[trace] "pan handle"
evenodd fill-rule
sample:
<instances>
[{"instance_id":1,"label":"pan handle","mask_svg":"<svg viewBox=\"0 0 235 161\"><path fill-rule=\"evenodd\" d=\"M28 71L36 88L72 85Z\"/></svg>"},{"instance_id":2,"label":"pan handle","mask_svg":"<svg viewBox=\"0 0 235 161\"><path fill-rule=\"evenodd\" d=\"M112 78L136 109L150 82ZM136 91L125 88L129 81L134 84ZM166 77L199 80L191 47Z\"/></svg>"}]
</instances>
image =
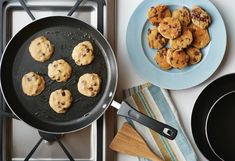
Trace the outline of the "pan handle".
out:
<instances>
[{"instance_id":1,"label":"pan handle","mask_svg":"<svg viewBox=\"0 0 235 161\"><path fill-rule=\"evenodd\" d=\"M174 128L170 126L158 121L151 118L146 115L143 114L139 112L135 109L125 102L123 101L120 105L118 102L114 101L113 101L111 105L116 108L118 109L117 115L118 113L118 115L126 117L138 122L150 128L158 133L163 136L171 140L175 139L175 138L177 135L177 130Z\"/></svg>"}]
</instances>

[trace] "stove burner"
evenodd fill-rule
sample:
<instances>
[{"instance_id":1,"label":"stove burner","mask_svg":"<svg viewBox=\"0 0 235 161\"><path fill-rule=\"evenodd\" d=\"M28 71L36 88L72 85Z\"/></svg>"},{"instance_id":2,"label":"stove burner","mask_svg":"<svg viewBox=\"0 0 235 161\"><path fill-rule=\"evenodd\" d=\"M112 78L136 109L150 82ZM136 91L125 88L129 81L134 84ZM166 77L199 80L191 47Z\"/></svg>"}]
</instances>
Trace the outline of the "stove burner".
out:
<instances>
[{"instance_id":1,"label":"stove burner","mask_svg":"<svg viewBox=\"0 0 235 161\"><path fill-rule=\"evenodd\" d=\"M40 136L45 140L49 142L53 142L57 140L63 136L62 134L52 134L39 131L38 131Z\"/></svg>"}]
</instances>

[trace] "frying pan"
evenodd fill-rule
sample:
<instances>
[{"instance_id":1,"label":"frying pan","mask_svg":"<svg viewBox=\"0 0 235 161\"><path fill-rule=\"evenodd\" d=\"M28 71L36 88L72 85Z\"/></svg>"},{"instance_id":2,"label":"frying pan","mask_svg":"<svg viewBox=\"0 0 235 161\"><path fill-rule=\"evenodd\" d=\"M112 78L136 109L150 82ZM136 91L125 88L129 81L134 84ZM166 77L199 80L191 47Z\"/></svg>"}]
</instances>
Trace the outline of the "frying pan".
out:
<instances>
[{"instance_id":1,"label":"frying pan","mask_svg":"<svg viewBox=\"0 0 235 161\"><path fill-rule=\"evenodd\" d=\"M168 139L174 139L177 134L177 130L169 126L138 112L127 104L126 102L118 103L113 100L117 84L118 74L116 61L112 50L105 38L95 29L89 25L77 19L71 17L57 16L53 16L34 21L26 26L13 37L5 48L1 61L1 90L7 104L14 114L20 119L31 126L41 131L49 133L66 133L78 130L87 126L100 117L111 104L118 109L118 115L130 118L144 125L149 127ZM34 61L30 55L28 49L30 42L35 38L42 35L46 36L55 46L55 50L51 59L44 63ZM95 97L90 98L82 95L78 92L76 86L78 79L82 74L90 72L99 74L102 80L102 85L100 93ZM29 97L22 93L21 80L22 76L29 71L37 72L44 77L46 84L46 88L39 96ZM71 90L73 98L73 103L69 110L64 114L56 114L49 106L48 99L51 92L59 88ZM72 77L65 83L58 83L49 79L47 75L47 67L49 63L60 58L65 59L72 66L73 70ZM95 57L94 62L86 66L77 66L71 58L71 53L74 46L85 40L89 40L93 44Z\"/></svg>"},{"instance_id":2,"label":"frying pan","mask_svg":"<svg viewBox=\"0 0 235 161\"><path fill-rule=\"evenodd\" d=\"M235 148L234 150L235 140L234 141L235 134L234 124L235 116L235 74L228 74L214 81L205 88L199 96L195 103L192 115L191 126L192 124L192 131L194 139L198 147L205 157L209 160L218 161L225 160L227 161L234 160Z\"/></svg>"}]
</instances>

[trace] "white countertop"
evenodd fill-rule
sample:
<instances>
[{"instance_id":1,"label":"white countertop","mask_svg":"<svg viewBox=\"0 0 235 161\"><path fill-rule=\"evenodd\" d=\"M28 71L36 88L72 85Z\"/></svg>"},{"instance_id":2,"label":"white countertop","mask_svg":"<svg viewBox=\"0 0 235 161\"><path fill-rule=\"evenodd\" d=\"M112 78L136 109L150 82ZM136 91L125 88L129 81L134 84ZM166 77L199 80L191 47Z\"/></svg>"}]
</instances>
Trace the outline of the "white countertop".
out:
<instances>
[{"instance_id":1,"label":"white countertop","mask_svg":"<svg viewBox=\"0 0 235 161\"><path fill-rule=\"evenodd\" d=\"M235 4L235 0L211 0L216 6L220 12L225 22L226 27L227 31L228 41L226 53L223 60L221 64L217 70L208 80L201 84L197 86L190 89L184 90L174 91L170 91L170 94L176 106L178 111L185 130L192 144L195 149L198 156L199 160L203 161L207 160L199 151L195 144L191 131L191 115L194 103L202 90L208 84L215 79L225 74L235 72L235 45L231 45L235 43L235 31L233 31L235 28L235 18L234 20L235 10L234 8ZM127 54L126 44L125 40L126 34L126 30L129 19L135 9L143 0L117 0L117 54L116 52L119 69L119 81L117 94L118 98L122 99L122 90L145 82L136 72L133 68ZM136 157L132 157L124 154L118 154L118 161L136 161ZM118 122L119 127L124 120L119 117ZM158 1L156 0L156 4Z\"/></svg>"}]
</instances>

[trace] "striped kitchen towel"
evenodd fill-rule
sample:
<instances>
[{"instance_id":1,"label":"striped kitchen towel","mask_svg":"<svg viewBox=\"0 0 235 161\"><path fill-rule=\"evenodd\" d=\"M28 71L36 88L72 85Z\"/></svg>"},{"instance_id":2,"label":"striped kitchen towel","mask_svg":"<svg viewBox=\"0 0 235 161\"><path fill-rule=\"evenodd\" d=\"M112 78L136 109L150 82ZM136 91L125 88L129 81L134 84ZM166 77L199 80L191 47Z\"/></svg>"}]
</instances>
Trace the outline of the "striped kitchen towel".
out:
<instances>
[{"instance_id":1,"label":"striped kitchen towel","mask_svg":"<svg viewBox=\"0 0 235 161\"><path fill-rule=\"evenodd\" d=\"M148 83L140 86L129 89L124 91L125 100L131 105L141 112L149 116L162 122L170 125L178 130L178 135L173 141L165 138L152 130L134 121L127 119L128 122L140 133L147 143L152 150L154 152L164 160L167 161L196 161L197 157L180 124L177 112L168 94L167 90L162 89L156 86L152 85ZM142 158L137 158L141 161L149 161L148 159Z\"/></svg>"}]
</instances>

